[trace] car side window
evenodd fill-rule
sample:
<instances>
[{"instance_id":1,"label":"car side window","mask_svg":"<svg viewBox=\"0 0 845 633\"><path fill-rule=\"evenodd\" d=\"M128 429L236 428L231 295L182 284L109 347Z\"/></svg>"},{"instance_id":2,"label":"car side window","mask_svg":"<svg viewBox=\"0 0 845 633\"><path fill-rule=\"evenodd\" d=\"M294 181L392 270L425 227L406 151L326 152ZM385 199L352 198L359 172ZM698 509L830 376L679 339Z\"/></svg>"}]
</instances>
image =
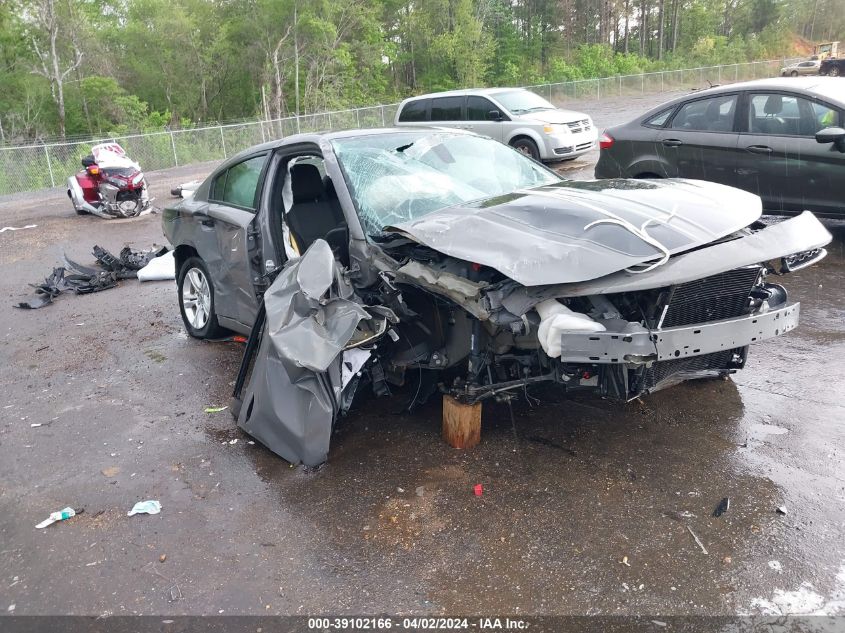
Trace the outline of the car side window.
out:
<instances>
[{"instance_id":1,"label":"car side window","mask_svg":"<svg viewBox=\"0 0 845 633\"><path fill-rule=\"evenodd\" d=\"M756 134L786 136L812 136L822 128L838 125L839 116L836 110L819 103L793 95L779 94L754 94L750 96L748 111L748 129L750 133Z\"/></svg>"},{"instance_id":2,"label":"car side window","mask_svg":"<svg viewBox=\"0 0 845 633\"><path fill-rule=\"evenodd\" d=\"M266 155L261 155L236 164L220 175L214 180L210 198L214 201L239 207L254 210L256 194L259 179L266 159Z\"/></svg>"},{"instance_id":3,"label":"car side window","mask_svg":"<svg viewBox=\"0 0 845 633\"><path fill-rule=\"evenodd\" d=\"M430 121L459 121L463 119L462 112L463 104L465 96L457 96L453 97L444 97L432 99Z\"/></svg>"},{"instance_id":4,"label":"car side window","mask_svg":"<svg viewBox=\"0 0 845 633\"><path fill-rule=\"evenodd\" d=\"M688 102L682 105L672 120L670 127L674 129L694 131L729 132L733 130L734 116L737 100L737 95L720 95L720 96Z\"/></svg>"},{"instance_id":5,"label":"car side window","mask_svg":"<svg viewBox=\"0 0 845 633\"><path fill-rule=\"evenodd\" d=\"M675 110L674 106L665 110L664 110L644 121L643 124L650 127L657 127L662 128Z\"/></svg>"},{"instance_id":6,"label":"car side window","mask_svg":"<svg viewBox=\"0 0 845 633\"><path fill-rule=\"evenodd\" d=\"M484 97L476 96L468 96L466 103L466 121L487 121L488 113L492 110L500 110L493 103Z\"/></svg>"},{"instance_id":7,"label":"car side window","mask_svg":"<svg viewBox=\"0 0 845 633\"><path fill-rule=\"evenodd\" d=\"M400 122L420 122L428 120L428 108L430 100L428 99L421 99L406 103L400 114L399 119Z\"/></svg>"}]
</instances>

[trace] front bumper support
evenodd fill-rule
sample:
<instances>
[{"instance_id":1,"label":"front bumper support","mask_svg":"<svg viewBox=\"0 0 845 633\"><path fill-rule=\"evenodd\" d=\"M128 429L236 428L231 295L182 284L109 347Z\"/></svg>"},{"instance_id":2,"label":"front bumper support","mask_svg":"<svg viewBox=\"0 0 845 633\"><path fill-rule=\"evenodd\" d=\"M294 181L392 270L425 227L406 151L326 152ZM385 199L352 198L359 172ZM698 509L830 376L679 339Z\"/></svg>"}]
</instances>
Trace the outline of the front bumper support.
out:
<instances>
[{"instance_id":1,"label":"front bumper support","mask_svg":"<svg viewBox=\"0 0 845 633\"><path fill-rule=\"evenodd\" d=\"M658 330L627 333L613 332L582 332L562 333L561 340L563 353L560 360L566 363L605 364L639 364L702 355L745 346L784 334L797 326L799 320L800 302L767 312L701 324Z\"/></svg>"}]
</instances>

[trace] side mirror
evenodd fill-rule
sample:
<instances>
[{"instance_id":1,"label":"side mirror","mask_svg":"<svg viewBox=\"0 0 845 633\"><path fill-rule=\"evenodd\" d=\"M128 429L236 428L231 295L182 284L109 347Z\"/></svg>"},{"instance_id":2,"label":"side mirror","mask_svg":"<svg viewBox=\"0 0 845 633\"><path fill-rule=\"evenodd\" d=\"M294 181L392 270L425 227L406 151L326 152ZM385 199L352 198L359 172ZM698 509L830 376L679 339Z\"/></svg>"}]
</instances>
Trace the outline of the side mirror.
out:
<instances>
[{"instance_id":1,"label":"side mirror","mask_svg":"<svg viewBox=\"0 0 845 633\"><path fill-rule=\"evenodd\" d=\"M494 109L487 112L487 119L491 121L502 121L502 115L500 111Z\"/></svg>"},{"instance_id":2,"label":"side mirror","mask_svg":"<svg viewBox=\"0 0 845 633\"><path fill-rule=\"evenodd\" d=\"M833 143L840 152L845 152L845 129L838 127L828 127L817 132L815 136L817 143L824 144Z\"/></svg>"}]
</instances>

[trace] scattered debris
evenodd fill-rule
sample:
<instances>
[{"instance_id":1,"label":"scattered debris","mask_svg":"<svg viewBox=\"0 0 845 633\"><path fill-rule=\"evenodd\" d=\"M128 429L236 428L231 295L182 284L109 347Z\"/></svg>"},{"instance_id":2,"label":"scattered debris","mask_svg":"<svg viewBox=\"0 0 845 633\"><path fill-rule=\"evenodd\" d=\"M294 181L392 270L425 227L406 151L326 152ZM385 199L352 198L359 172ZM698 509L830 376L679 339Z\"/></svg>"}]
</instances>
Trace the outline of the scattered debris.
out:
<instances>
[{"instance_id":1,"label":"scattered debris","mask_svg":"<svg viewBox=\"0 0 845 633\"><path fill-rule=\"evenodd\" d=\"M238 441L238 439L236 438L231 440L228 443L231 445L233 445L237 443Z\"/></svg>"},{"instance_id":2,"label":"scattered debris","mask_svg":"<svg viewBox=\"0 0 845 633\"><path fill-rule=\"evenodd\" d=\"M100 471L105 476L110 478L115 476L120 473L120 468L116 466L111 466Z\"/></svg>"},{"instance_id":3,"label":"scattered debris","mask_svg":"<svg viewBox=\"0 0 845 633\"><path fill-rule=\"evenodd\" d=\"M50 304L63 293L88 294L116 287L120 280L137 277L138 270L144 267L153 259L168 252L166 247L155 248L145 251L135 251L125 246L118 257L106 250L95 245L93 249L93 255L99 267L95 268L80 265L65 257L64 266L54 268L52 272L43 282L31 285L35 290L35 295L27 301L19 302L15 307L26 309L38 309Z\"/></svg>"},{"instance_id":4,"label":"scattered debris","mask_svg":"<svg viewBox=\"0 0 845 633\"><path fill-rule=\"evenodd\" d=\"M425 492L425 487L423 486L420 486L416 487L415 492L416 496L421 497L423 497Z\"/></svg>"},{"instance_id":5,"label":"scattered debris","mask_svg":"<svg viewBox=\"0 0 845 633\"><path fill-rule=\"evenodd\" d=\"M82 512L84 510L75 510L69 506L60 511L52 512L48 518L36 525L36 529L43 529L54 523L66 520Z\"/></svg>"},{"instance_id":6,"label":"scattered debris","mask_svg":"<svg viewBox=\"0 0 845 633\"><path fill-rule=\"evenodd\" d=\"M137 502L127 514L127 516L131 516L143 513L152 515L157 514L161 511L161 505L159 501L155 500L146 500L148 501Z\"/></svg>"},{"instance_id":7,"label":"scattered debris","mask_svg":"<svg viewBox=\"0 0 845 633\"><path fill-rule=\"evenodd\" d=\"M159 562L163 563L165 562L167 557L166 554L161 554L159 557Z\"/></svg>"},{"instance_id":8,"label":"scattered debris","mask_svg":"<svg viewBox=\"0 0 845 633\"><path fill-rule=\"evenodd\" d=\"M399 487L396 488L398 494L399 493L403 493L406 491L403 488Z\"/></svg>"},{"instance_id":9,"label":"scattered debris","mask_svg":"<svg viewBox=\"0 0 845 633\"><path fill-rule=\"evenodd\" d=\"M683 511L673 511L664 513L664 515L672 519L683 523L685 519L696 518L696 515L689 511L685 510Z\"/></svg>"},{"instance_id":10,"label":"scattered debris","mask_svg":"<svg viewBox=\"0 0 845 633\"><path fill-rule=\"evenodd\" d=\"M7 609L7 610L9 613L14 612L15 608L16 608L16 604L11 604Z\"/></svg>"},{"instance_id":11,"label":"scattered debris","mask_svg":"<svg viewBox=\"0 0 845 633\"><path fill-rule=\"evenodd\" d=\"M661 621L657 620L651 620L651 622L657 626L661 627L665 627L667 626L666 622Z\"/></svg>"},{"instance_id":12,"label":"scattered debris","mask_svg":"<svg viewBox=\"0 0 845 633\"><path fill-rule=\"evenodd\" d=\"M729 510L730 506L730 500L728 497L724 497L719 503L716 508L714 512L714 517L720 517Z\"/></svg>"},{"instance_id":13,"label":"scattered debris","mask_svg":"<svg viewBox=\"0 0 845 633\"><path fill-rule=\"evenodd\" d=\"M204 412L209 414L214 413L218 413L228 409L228 406L210 406L205 408Z\"/></svg>"},{"instance_id":14,"label":"scattered debris","mask_svg":"<svg viewBox=\"0 0 845 633\"><path fill-rule=\"evenodd\" d=\"M475 484L474 488L474 492L475 496L482 496L483 492L483 488L482 484L478 483L480 484Z\"/></svg>"},{"instance_id":15,"label":"scattered debris","mask_svg":"<svg viewBox=\"0 0 845 633\"><path fill-rule=\"evenodd\" d=\"M623 556L623 557L619 562L622 564L628 566L626 567L631 567L630 563L628 562L628 558L627 556Z\"/></svg>"},{"instance_id":16,"label":"scattered debris","mask_svg":"<svg viewBox=\"0 0 845 633\"><path fill-rule=\"evenodd\" d=\"M780 562L776 560L772 560L768 562L768 567L773 570L779 572L783 571L782 570L782 566Z\"/></svg>"},{"instance_id":17,"label":"scattered debris","mask_svg":"<svg viewBox=\"0 0 845 633\"><path fill-rule=\"evenodd\" d=\"M8 226L0 228L0 233L8 231L17 231L36 228L38 226L32 223L31 225L27 225L23 227L18 227Z\"/></svg>"},{"instance_id":18,"label":"scattered debris","mask_svg":"<svg viewBox=\"0 0 845 633\"><path fill-rule=\"evenodd\" d=\"M701 549L704 554L707 555L708 553L707 549L705 547L698 537L688 525L687 529L689 532L693 537L695 541Z\"/></svg>"},{"instance_id":19,"label":"scattered debris","mask_svg":"<svg viewBox=\"0 0 845 633\"><path fill-rule=\"evenodd\" d=\"M785 515L787 514L787 510L785 506L781 506L776 509L777 514Z\"/></svg>"},{"instance_id":20,"label":"scattered debris","mask_svg":"<svg viewBox=\"0 0 845 633\"><path fill-rule=\"evenodd\" d=\"M722 559L722 563L727 565L732 563L732 559L730 556L726 556Z\"/></svg>"}]
</instances>

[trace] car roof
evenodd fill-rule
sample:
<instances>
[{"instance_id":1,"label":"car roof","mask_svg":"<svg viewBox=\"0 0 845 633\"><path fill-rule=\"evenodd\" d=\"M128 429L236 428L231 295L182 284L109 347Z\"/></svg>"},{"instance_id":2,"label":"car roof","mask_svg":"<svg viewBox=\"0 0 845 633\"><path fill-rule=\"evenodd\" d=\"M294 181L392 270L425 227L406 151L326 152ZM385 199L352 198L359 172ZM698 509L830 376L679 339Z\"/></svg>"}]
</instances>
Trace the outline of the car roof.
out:
<instances>
[{"instance_id":1,"label":"car roof","mask_svg":"<svg viewBox=\"0 0 845 633\"><path fill-rule=\"evenodd\" d=\"M378 128L364 128L335 131L300 133L252 146L235 154L213 171L217 172L230 165L239 162L248 156L277 149L286 146L301 144L311 144L319 146L322 141L331 141L337 139L360 138L370 136L394 134L423 134L435 132L469 136L477 136L472 131L449 128L439 128L432 126L415 128L404 127Z\"/></svg>"},{"instance_id":2,"label":"car roof","mask_svg":"<svg viewBox=\"0 0 845 633\"><path fill-rule=\"evenodd\" d=\"M429 93L408 98L405 101L407 102L436 97L462 96L469 95L494 96L500 93L521 90L525 90L525 88L513 87L497 87L493 88L460 89L456 90Z\"/></svg>"}]
</instances>

